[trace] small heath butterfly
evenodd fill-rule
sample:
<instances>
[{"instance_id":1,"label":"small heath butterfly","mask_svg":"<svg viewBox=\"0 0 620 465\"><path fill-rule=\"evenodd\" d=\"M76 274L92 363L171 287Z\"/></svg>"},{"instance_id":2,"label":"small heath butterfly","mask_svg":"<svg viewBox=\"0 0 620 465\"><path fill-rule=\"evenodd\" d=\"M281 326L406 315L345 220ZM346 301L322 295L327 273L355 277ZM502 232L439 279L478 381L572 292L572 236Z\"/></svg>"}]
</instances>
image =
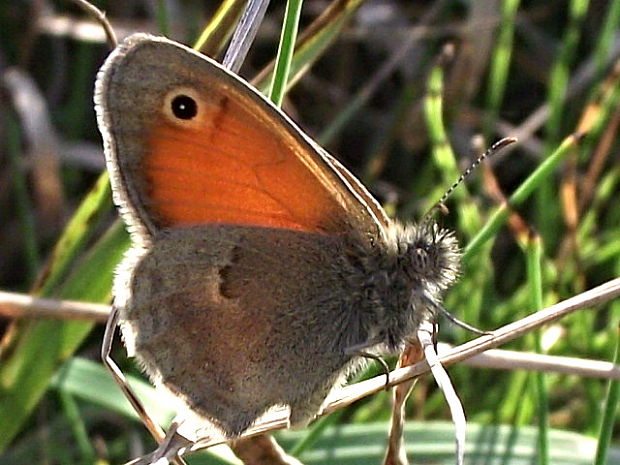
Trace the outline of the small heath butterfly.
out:
<instances>
[{"instance_id":1,"label":"small heath butterfly","mask_svg":"<svg viewBox=\"0 0 620 465\"><path fill-rule=\"evenodd\" d=\"M331 389L342 384L366 352L398 352L414 335L422 322L434 322L442 294L455 279L459 265L459 250L454 235L427 218L420 224L402 224L389 218L364 186L344 167L306 135L285 114L244 81L210 59L189 48L164 38L136 33L113 51L98 74L95 95L96 109L115 201L131 234L133 244L119 268L114 285L114 301L128 354L135 356L155 384L168 389L198 415L219 427L229 437L239 436L273 405L289 406L291 425L304 425L314 417Z\"/></svg>"}]
</instances>

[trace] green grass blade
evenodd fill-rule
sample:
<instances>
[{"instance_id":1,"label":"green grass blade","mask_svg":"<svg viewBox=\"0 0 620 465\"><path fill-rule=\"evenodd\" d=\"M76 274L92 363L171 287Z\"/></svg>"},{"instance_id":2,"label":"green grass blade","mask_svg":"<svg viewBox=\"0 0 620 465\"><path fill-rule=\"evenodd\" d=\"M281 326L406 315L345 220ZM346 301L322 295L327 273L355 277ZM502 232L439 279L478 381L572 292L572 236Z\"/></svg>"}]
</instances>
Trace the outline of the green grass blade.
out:
<instances>
[{"instance_id":1,"label":"green grass blade","mask_svg":"<svg viewBox=\"0 0 620 465\"><path fill-rule=\"evenodd\" d=\"M570 69L577 50L577 46L581 35L581 26L586 14L589 0L571 0L569 8L569 20L559 53L558 57L551 71L548 86L547 103L549 107L549 116L545 128L544 155L549 156L554 150L562 136L562 132L565 126L566 106L565 98L570 74ZM546 208L555 201L553 190L553 183L549 182L541 185L536 195L537 209L537 223L540 229L539 233L547 245L552 247L558 232L558 210Z\"/></svg>"},{"instance_id":2,"label":"green grass blade","mask_svg":"<svg viewBox=\"0 0 620 465\"><path fill-rule=\"evenodd\" d=\"M502 102L505 91L512 54L517 11L520 4L520 0L507 0L502 3L502 8L500 28L495 48L490 65L488 90L486 98L486 113L483 132L485 139L488 143L494 131L493 128L498 118L500 106Z\"/></svg>"},{"instance_id":3,"label":"green grass blade","mask_svg":"<svg viewBox=\"0 0 620 465\"><path fill-rule=\"evenodd\" d=\"M605 66L607 66L612 50L615 35L620 27L620 2L616 1L611 1L608 5L608 10L604 15L605 21L598 38L594 53L597 72L596 73L597 76L602 76Z\"/></svg>"},{"instance_id":4,"label":"green grass blade","mask_svg":"<svg viewBox=\"0 0 620 465\"><path fill-rule=\"evenodd\" d=\"M64 394L73 396L78 399L102 406L108 411L112 411L138 422L139 417L109 373L101 363L95 362L79 357L75 357L66 362L58 371L51 381L51 387ZM168 424L173 418L176 413L169 402L162 401L162 394L144 380L131 375L127 375L128 382L152 415L162 424Z\"/></svg>"},{"instance_id":5,"label":"green grass blade","mask_svg":"<svg viewBox=\"0 0 620 465\"><path fill-rule=\"evenodd\" d=\"M375 465L382 462L388 433L385 423L375 423L333 426L328 428L311 450L307 450L298 457L306 465ZM536 462L537 430L531 427L514 428L507 426L482 426L469 423L467 430L466 464L510 465L529 465ZM407 422L405 426L405 451L413 463L427 465L454 465L454 434L453 425L448 422L426 422ZM596 441L586 436L556 430L550 432L550 452L551 462L555 465L588 465L592 463ZM277 434L278 440L287 451L303 436L304 432L286 431Z\"/></svg>"},{"instance_id":6,"label":"green grass blade","mask_svg":"<svg viewBox=\"0 0 620 465\"><path fill-rule=\"evenodd\" d=\"M0 394L0 451L4 450L11 440L20 430L46 389L52 376L61 362L71 356L93 327L93 323L73 321L69 322L45 320L37 321L23 321L14 340L10 358L4 360L0 368L0 383L3 387ZM57 293L59 297L96 302L101 302L109 299L114 269L128 245L128 237L121 226L118 224L103 237L97 243L90 253L83 259Z\"/></svg>"},{"instance_id":7,"label":"green grass blade","mask_svg":"<svg viewBox=\"0 0 620 465\"><path fill-rule=\"evenodd\" d=\"M425 100L425 116L432 148L432 154L434 162L443 178L442 186L450 186L460 175L455 155L451 147L443 119L443 63L437 63L430 71L427 84L427 92ZM459 231L470 237L478 230L482 220L474 204L469 201L469 195L466 185L461 185L453 194L454 199L460 206L458 219L459 223ZM430 200L435 201L434 197L430 196Z\"/></svg>"},{"instance_id":8,"label":"green grass blade","mask_svg":"<svg viewBox=\"0 0 620 465\"><path fill-rule=\"evenodd\" d=\"M286 89L297 35L302 4L302 0L288 0L284 20L276 61L274 74L270 88L269 97L277 106L281 106Z\"/></svg>"},{"instance_id":9,"label":"green grass blade","mask_svg":"<svg viewBox=\"0 0 620 465\"><path fill-rule=\"evenodd\" d=\"M608 385L608 390L603 409L603 415L598 436L598 441L596 454L595 465L604 465L608 463L608 457L617 418L618 407L620 400L620 381L616 380L609 380ZM613 358L613 363L617 365L620 364L620 327L617 322L620 317L620 302L616 301L611 306L611 311L613 315L612 321L615 322L614 334L615 340L615 346ZM620 273L620 260L616 260L615 270L617 275Z\"/></svg>"},{"instance_id":10,"label":"green grass blade","mask_svg":"<svg viewBox=\"0 0 620 465\"><path fill-rule=\"evenodd\" d=\"M215 56L224 46L232 34L237 23L244 9L247 0L223 0L218 9L200 35L193 48L209 56Z\"/></svg>"},{"instance_id":11,"label":"green grass blade","mask_svg":"<svg viewBox=\"0 0 620 465\"><path fill-rule=\"evenodd\" d=\"M102 364L81 358L76 356L62 366L51 381L51 387L59 392L63 396L70 396L117 413L138 422L139 418L110 374ZM151 414L162 424L169 424L176 414L173 404L159 391L143 380L134 376L127 375L128 382ZM218 452L219 448L213 448L201 454L219 463L239 463L236 461L232 462L228 457Z\"/></svg>"},{"instance_id":12,"label":"green grass blade","mask_svg":"<svg viewBox=\"0 0 620 465\"><path fill-rule=\"evenodd\" d=\"M71 395L65 393L61 393L60 398L65 416L68 420L79 451L82 458L82 463L89 464L95 462L96 454L93 444L90 442L85 424L79 410L77 403Z\"/></svg>"},{"instance_id":13,"label":"green grass blade","mask_svg":"<svg viewBox=\"0 0 620 465\"><path fill-rule=\"evenodd\" d=\"M337 40L339 34L348 21L361 5L364 0L348 0L344 2L338 2L328 9L300 35L291 63L288 75L287 89L290 89L312 64L325 53L328 48ZM262 92L266 94L273 79L273 64L264 69L252 82Z\"/></svg>"},{"instance_id":14,"label":"green grass blade","mask_svg":"<svg viewBox=\"0 0 620 465\"><path fill-rule=\"evenodd\" d=\"M167 36L169 35L169 21L167 7L165 0L157 0L156 10L157 14L157 22L159 31L162 35Z\"/></svg>"},{"instance_id":15,"label":"green grass blade","mask_svg":"<svg viewBox=\"0 0 620 465\"><path fill-rule=\"evenodd\" d=\"M547 465L550 463L548 446L549 442L549 419L549 411L548 392L546 379L546 375L542 372L537 372L532 375L535 383L535 389L537 400L537 411L539 435L538 440L538 463L541 465ZM541 266L542 258L542 248L540 237L536 236L531 236L526 240L527 274L530 291L531 308L533 312L544 308L543 301L542 278ZM534 335L536 352L542 354L543 350L540 332Z\"/></svg>"},{"instance_id":16,"label":"green grass blade","mask_svg":"<svg viewBox=\"0 0 620 465\"><path fill-rule=\"evenodd\" d=\"M85 244L99 225L99 220L112 209L111 190L107 173L103 173L86 196L72 217L56 244L46 267L45 273L35 291L37 295L44 297L51 297L55 295L54 289L64 278L69 267L82 250Z\"/></svg>"}]
</instances>

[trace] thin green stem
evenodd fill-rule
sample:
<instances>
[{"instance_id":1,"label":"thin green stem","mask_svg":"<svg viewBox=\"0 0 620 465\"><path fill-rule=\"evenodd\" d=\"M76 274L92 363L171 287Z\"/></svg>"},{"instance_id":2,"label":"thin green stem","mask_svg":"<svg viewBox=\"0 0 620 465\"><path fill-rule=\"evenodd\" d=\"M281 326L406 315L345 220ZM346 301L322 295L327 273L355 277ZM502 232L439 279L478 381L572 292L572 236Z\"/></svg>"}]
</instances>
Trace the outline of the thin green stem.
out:
<instances>
[{"instance_id":1,"label":"thin green stem","mask_svg":"<svg viewBox=\"0 0 620 465\"><path fill-rule=\"evenodd\" d=\"M269 98L278 106L281 106L286 91L288 78L291 67L291 63L298 31L299 21L303 0L288 0L285 14L283 27L279 45L274 74L269 94Z\"/></svg>"},{"instance_id":2,"label":"thin green stem","mask_svg":"<svg viewBox=\"0 0 620 465\"><path fill-rule=\"evenodd\" d=\"M603 416L599 433L594 465L605 465L607 462L608 455L617 415L618 405L620 401L620 381L616 380L609 380L608 392L603 409ZM616 320L615 337L615 346L613 363L617 366L620 362L620 326L616 325L620 314L620 304L617 300L612 306L613 320ZM620 260L616 260L616 274L620 272Z\"/></svg>"},{"instance_id":3,"label":"thin green stem","mask_svg":"<svg viewBox=\"0 0 620 465\"><path fill-rule=\"evenodd\" d=\"M493 132L493 128L497 119L500 107L506 87L506 84L512 56L514 37L514 30L516 22L516 13L520 4L520 0L507 0L502 3L501 22L496 45L493 55L491 59L488 90L486 99L487 113L485 119L483 132L485 136L485 140L488 142Z\"/></svg>"},{"instance_id":4,"label":"thin green stem","mask_svg":"<svg viewBox=\"0 0 620 465\"><path fill-rule=\"evenodd\" d=\"M543 372L537 372L533 375L535 382L535 389L538 407L538 463L541 465L546 465L550 464L549 455L549 404L546 377ZM530 290L530 306L533 311L537 311L543 308L542 277L541 269L542 257L542 247L540 237L534 236L528 238L526 254L527 258L527 273ZM536 352L542 354L544 351L542 344L540 330L534 334L534 342Z\"/></svg>"},{"instance_id":5,"label":"thin green stem","mask_svg":"<svg viewBox=\"0 0 620 465\"><path fill-rule=\"evenodd\" d=\"M156 7L157 15L157 22L159 31L162 35L167 36L169 35L169 23L167 7L166 8L167 3L166 0L157 0L157 9Z\"/></svg>"},{"instance_id":6,"label":"thin green stem","mask_svg":"<svg viewBox=\"0 0 620 465\"><path fill-rule=\"evenodd\" d=\"M87 464L91 464L95 463L96 453L88 436L86 425L85 425L79 410L77 403L71 394L60 391L60 398L66 418L68 419L76 442L77 447L80 452L82 459L82 463Z\"/></svg>"},{"instance_id":7,"label":"thin green stem","mask_svg":"<svg viewBox=\"0 0 620 465\"><path fill-rule=\"evenodd\" d=\"M558 57L551 70L548 87L547 103L549 107L549 117L545 128L544 155L548 156L554 151L562 137L562 132L566 126L566 93L572 64L574 59L581 34L581 27L590 0L571 0L569 10L569 22L561 46ZM555 203L554 183L548 182L541 185L536 196L536 202L537 222L542 238L548 246L552 247L558 235L559 215L559 209L548 208Z\"/></svg>"}]
</instances>

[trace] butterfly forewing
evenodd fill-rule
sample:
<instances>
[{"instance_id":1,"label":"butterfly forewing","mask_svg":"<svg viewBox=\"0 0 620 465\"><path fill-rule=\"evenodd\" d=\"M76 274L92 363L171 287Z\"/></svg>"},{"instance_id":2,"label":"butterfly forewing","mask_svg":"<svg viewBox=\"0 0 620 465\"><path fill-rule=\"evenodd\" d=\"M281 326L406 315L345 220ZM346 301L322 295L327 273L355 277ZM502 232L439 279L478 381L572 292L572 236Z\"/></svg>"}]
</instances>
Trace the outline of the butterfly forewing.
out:
<instances>
[{"instance_id":1,"label":"butterfly forewing","mask_svg":"<svg viewBox=\"0 0 620 465\"><path fill-rule=\"evenodd\" d=\"M326 233L357 233L376 238L383 234L373 199L364 191L350 186L350 182L291 121L253 89L217 64L191 50L165 39L136 34L123 43L108 61L99 77L96 94L100 117L113 134L105 134L111 173L121 172L113 181L119 202L132 211L127 220L141 230L150 235L163 228L188 225L222 223L271 227ZM116 72L105 72L112 67Z\"/></svg>"}]
</instances>

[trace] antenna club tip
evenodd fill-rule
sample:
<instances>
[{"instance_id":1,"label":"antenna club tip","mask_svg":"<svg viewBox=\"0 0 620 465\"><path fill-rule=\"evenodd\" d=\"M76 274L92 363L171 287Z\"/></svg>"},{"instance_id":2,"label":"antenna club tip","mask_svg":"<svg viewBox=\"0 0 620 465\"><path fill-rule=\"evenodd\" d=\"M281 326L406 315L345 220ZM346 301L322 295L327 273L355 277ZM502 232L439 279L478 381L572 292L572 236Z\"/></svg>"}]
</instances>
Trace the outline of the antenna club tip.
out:
<instances>
[{"instance_id":1,"label":"antenna club tip","mask_svg":"<svg viewBox=\"0 0 620 465\"><path fill-rule=\"evenodd\" d=\"M507 137L501 139L492 145L491 149L492 151L499 150L505 147L513 144L519 141L516 137Z\"/></svg>"}]
</instances>

